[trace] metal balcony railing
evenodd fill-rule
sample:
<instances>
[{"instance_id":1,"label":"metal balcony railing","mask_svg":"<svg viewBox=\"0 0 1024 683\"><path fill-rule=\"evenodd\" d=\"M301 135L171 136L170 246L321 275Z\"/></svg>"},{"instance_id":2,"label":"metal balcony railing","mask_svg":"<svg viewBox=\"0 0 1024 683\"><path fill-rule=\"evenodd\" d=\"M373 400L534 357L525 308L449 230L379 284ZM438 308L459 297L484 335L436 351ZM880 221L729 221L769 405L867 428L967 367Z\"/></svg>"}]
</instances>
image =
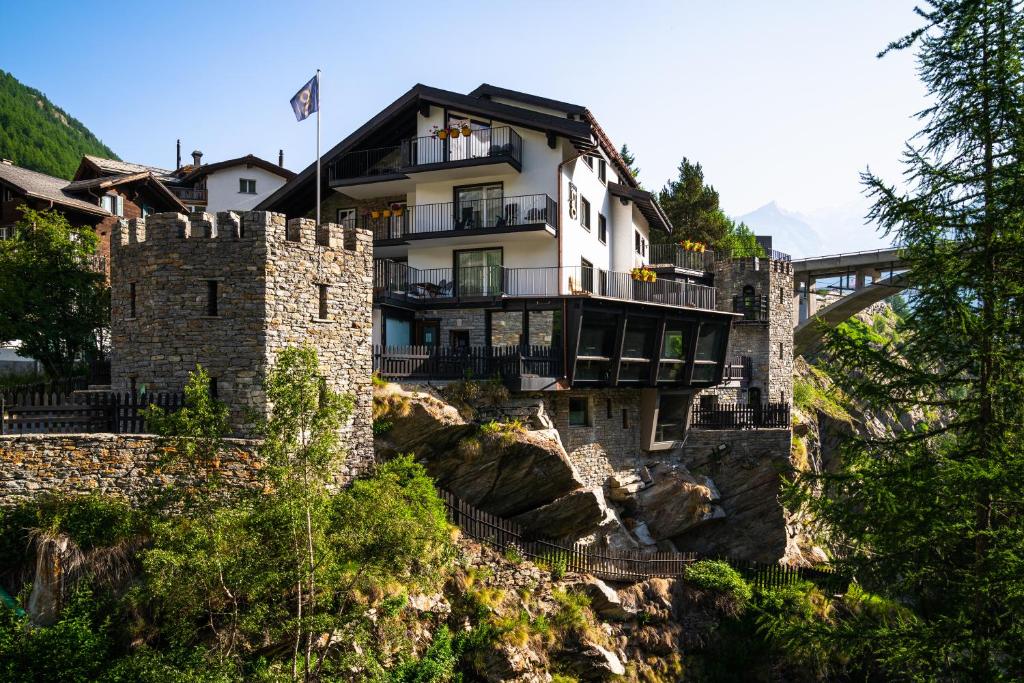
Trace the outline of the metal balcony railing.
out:
<instances>
[{"instance_id":1,"label":"metal balcony railing","mask_svg":"<svg viewBox=\"0 0 1024 683\"><path fill-rule=\"evenodd\" d=\"M505 160L519 167L522 162L523 141L520 135L510 127L474 129L469 136L447 137L443 140L434 135L403 140L399 145L348 152L327 166L329 181L378 177L413 172L419 167L446 163L489 158L499 161Z\"/></svg>"},{"instance_id":2,"label":"metal balcony railing","mask_svg":"<svg viewBox=\"0 0 1024 683\"><path fill-rule=\"evenodd\" d=\"M557 203L546 194L537 194L443 203L414 205L395 209L385 209L366 212L356 220L359 226L372 230L375 240L403 239L414 236L465 230L494 229L543 223L557 228Z\"/></svg>"},{"instance_id":3,"label":"metal balcony railing","mask_svg":"<svg viewBox=\"0 0 1024 683\"><path fill-rule=\"evenodd\" d=\"M707 264L714 263L714 252L709 251L699 252L686 250L676 244L651 244L650 249L650 257L649 262L652 266L659 265L669 265L679 268L702 272L710 270Z\"/></svg>"},{"instance_id":4,"label":"metal balcony railing","mask_svg":"<svg viewBox=\"0 0 1024 683\"><path fill-rule=\"evenodd\" d=\"M378 298L393 299L430 304L446 300L511 297L578 296L596 296L628 301L715 310L715 288L710 286L667 280L644 282L634 280L630 274L587 267L563 267L509 268L497 265L453 268L419 269L388 260L376 260L373 291Z\"/></svg>"},{"instance_id":5,"label":"metal balcony railing","mask_svg":"<svg viewBox=\"0 0 1024 683\"><path fill-rule=\"evenodd\" d=\"M419 166L461 161L492 158L496 160L505 159L521 166L523 143L521 136L513 129L508 127L473 129L469 136L461 135L456 138L449 136L442 140L435 135L413 138L402 142L402 156L404 167L413 170Z\"/></svg>"},{"instance_id":6,"label":"metal balcony railing","mask_svg":"<svg viewBox=\"0 0 1024 683\"><path fill-rule=\"evenodd\" d=\"M768 322L769 303L767 295L737 295L733 297L733 312L743 314L743 322Z\"/></svg>"}]
</instances>

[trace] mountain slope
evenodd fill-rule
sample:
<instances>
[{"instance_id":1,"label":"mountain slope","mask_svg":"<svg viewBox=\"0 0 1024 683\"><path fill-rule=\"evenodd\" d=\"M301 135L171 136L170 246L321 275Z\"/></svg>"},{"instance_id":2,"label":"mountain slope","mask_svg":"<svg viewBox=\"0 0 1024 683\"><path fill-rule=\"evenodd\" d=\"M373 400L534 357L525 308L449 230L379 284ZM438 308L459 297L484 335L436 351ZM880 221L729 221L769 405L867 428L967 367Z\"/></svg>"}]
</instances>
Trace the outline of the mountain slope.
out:
<instances>
[{"instance_id":1,"label":"mountain slope","mask_svg":"<svg viewBox=\"0 0 1024 683\"><path fill-rule=\"evenodd\" d=\"M47 174L70 179L73 175L83 154L90 154L117 159L116 155L81 123L53 104L39 91L22 84L11 74L0 69L0 158L10 159L17 165Z\"/></svg>"},{"instance_id":2,"label":"mountain slope","mask_svg":"<svg viewBox=\"0 0 1024 683\"><path fill-rule=\"evenodd\" d=\"M790 254L797 258L825 253L823 239L807 220L801 215L784 210L774 201L735 219L744 223L758 235L771 235L773 239L773 248Z\"/></svg>"},{"instance_id":3,"label":"mountain slope","mask_svg":"<svg viewBox=\"0 0 1024 683\"><path fill-rule=\"evenodd\" d=\"M758 235L772 235L774 249L788 253L797 258L888 247L892 241L878 232L875 225L866 221L864 217L869 207L865 201L856 201L840 206L817 209L808 213L802 213L786 210L773 201L749 213L734 218L747 224Z\"/></svg>"}]
</instances>

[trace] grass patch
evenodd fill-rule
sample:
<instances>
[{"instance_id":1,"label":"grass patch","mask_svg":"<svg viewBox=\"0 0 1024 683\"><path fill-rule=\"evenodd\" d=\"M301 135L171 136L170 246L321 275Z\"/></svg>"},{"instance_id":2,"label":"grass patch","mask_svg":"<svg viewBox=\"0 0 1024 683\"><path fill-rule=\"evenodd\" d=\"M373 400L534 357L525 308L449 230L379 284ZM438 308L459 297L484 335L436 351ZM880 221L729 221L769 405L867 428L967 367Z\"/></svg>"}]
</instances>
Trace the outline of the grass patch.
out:
<instances>
[{"instance_id":1,"label":"grass patch","mask_svg":"<svg viewBox=\"0 0 1024 683\"><path fill-rule=\"evenodd\" d=\"M821 370L808 365L812 378L794 377L793 399L794 405L803 412L807 414L822 413L837 421L852 423L853 419L844 404L846 399ZM822 386L831 387L828 389L822 388Z\"/></svg>"},{"instance_id":2,"label":"grass patch","mask_svg":"<svg viewBox=\"0 0 1024 683\"><path fill-rule=\"evenodd\" d=\"M752 599L753 591L749 583L733 568L727 562L716 560L701 560L687 567L685 574L686 582L699 589L719 594L726 599L719 605L729 612L736 613L741 612Z\"/></svg>"}]
</instances>

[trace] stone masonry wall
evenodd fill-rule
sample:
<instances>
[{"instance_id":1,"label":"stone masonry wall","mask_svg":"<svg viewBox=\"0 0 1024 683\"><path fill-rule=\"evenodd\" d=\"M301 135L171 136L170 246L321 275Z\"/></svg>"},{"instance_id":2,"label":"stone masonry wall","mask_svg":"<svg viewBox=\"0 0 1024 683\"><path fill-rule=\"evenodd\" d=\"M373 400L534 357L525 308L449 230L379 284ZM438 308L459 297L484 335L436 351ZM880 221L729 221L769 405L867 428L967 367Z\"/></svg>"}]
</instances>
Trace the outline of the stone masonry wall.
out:
<instances>
[{"instance_id":1,"label":"stone masonry wall","mask_svg":"<svg viewBox=\"0 0 1024 683\"><path fill-rule=\"evenodd\" d=\"M792 397L793 336L794 308L792 264L786 261L753 258L719 261L715 263L715 282L718 293L718 309L732 312L734 296L741 296L744 286L753 286L755 296L768 296L768 322L734 321L726 357L728 363L744 355L752 358L752 377L749 388L760 388L763 401L789 401Z\"/></svg>"},{"instance_id":2,"label":"stone masonry wall","mask_svg":"<svg viewBox=\"0 0 1024 683\"><path fill-rule=\"evenodd\" d=\"M183 483L174 470L159 467L159 439L150 435L69 434L65 435L34 435L0 436L0 506L13 505L46 493L119 495L135 502L143 500L147 494L173 483ZM228 438L221 460L219 474L227 486L251 486L261 465L255 454L256 441Z\"/></svg>"},{"instance_id":3,"label":"stone masonry wall","mask_svg":"<svg viewBox=\"0 0 1024 683\"><path fill-rule=\"evenodd\" d=\"M422 311L416 315L418 319L431 319L440 321L440 345L445 346L450 346L450 333L454 330L464 330L469 332L469 346L487 346L485 311L481 308L475 309L443 309Z\"/></svg>"},{"instance_id":4,"label":"stone masonry wall","mask_svg":"<svg viewBox=\"0 0 1024 683\"><path fill-rule=\"evenodd\" d=\"M345 474L353 474L372 463L370 376L372 371L372 236L366 231L326 223L318 230L310 219L285 220L282 215L264 212L222 213L216 215L159 214L118 226L112 247L112 382L114 390L181 391L196 363L202 364L216 381L217 396L229 406L236 433L244 436L247 411L265 415L269 409L261 386L278 352L288 346L310 344L318 351L325 379L334 390L355 394L356 409L342 436L351 453ZM217 315L209 315L208 298L212 281L216 283ZM319 318L320 285L327 286L327 317ZM131 314L133 284L135 293L135 316Z\"/></svg>"}]
</instances>

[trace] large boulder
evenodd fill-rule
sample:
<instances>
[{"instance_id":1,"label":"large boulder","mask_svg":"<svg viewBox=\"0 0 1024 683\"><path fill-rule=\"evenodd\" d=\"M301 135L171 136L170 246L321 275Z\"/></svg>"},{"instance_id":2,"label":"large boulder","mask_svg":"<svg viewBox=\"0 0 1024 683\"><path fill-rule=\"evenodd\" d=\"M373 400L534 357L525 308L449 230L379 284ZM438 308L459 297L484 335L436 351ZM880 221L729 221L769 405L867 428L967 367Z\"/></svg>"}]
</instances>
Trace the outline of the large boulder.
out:
<instances>
[{"instance_id":1,"label":"large boulder","mask_svg":"<svg viewBox=\"0 0 1024 683\"><path fill-rule=\"evenodd\" d=\"M683 533L712 519L724 517L725 513L716 503L719 497L717 490L712 482L705 477L695 476L682 466L657 472L651 484L636 492L637 517L642 520L653 541L661 541Z\"/></svg>"}]
</instances>

